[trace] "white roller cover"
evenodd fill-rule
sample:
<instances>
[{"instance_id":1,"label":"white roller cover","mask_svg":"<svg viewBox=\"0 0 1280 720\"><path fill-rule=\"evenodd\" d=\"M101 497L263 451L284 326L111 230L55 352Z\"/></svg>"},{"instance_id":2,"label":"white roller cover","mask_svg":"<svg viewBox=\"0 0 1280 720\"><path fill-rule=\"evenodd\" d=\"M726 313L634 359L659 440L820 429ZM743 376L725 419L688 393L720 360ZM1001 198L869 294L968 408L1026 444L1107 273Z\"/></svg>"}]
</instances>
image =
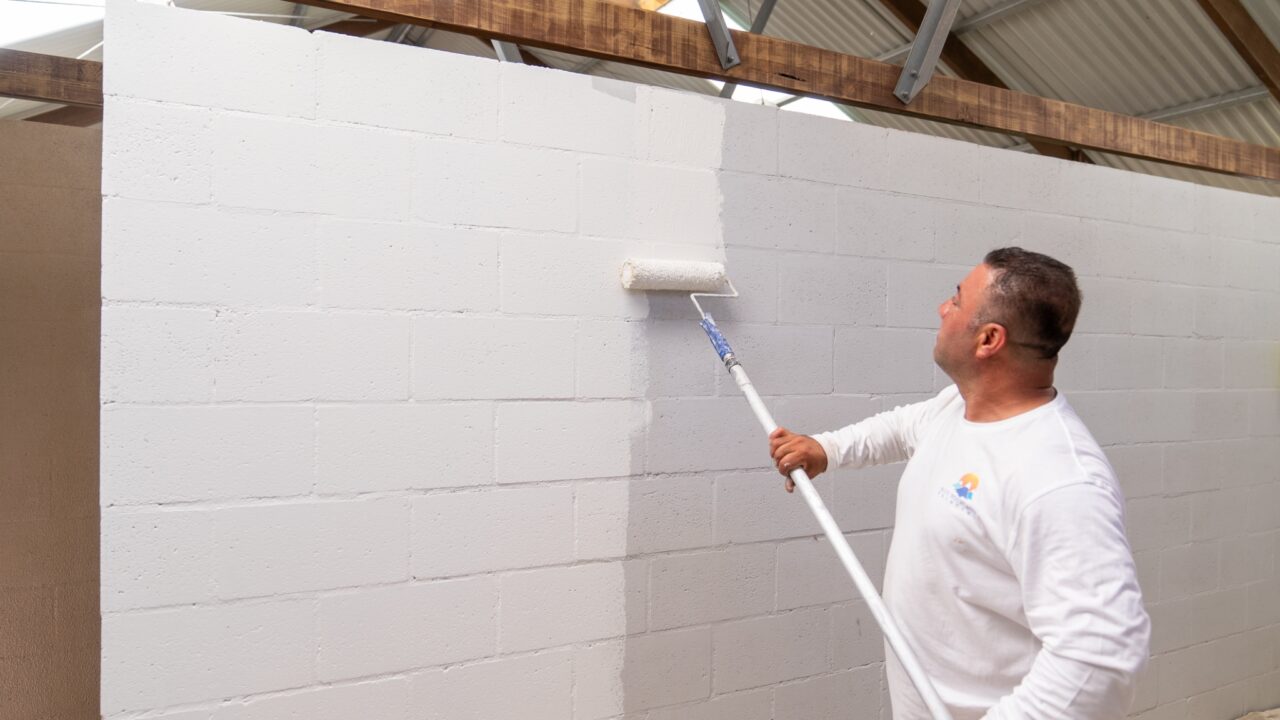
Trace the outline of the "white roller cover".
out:
<instances>
[{"instance_id":1,"label":"white roller cover","mask_svg":"<svg viewBox=\"0 0 1280 720\"><path fill-rule=\"evenodd\" d=\"M724 288L726 281L726 272L723 264L712 262L666 260L661 259L627 259L622 266L622 284L624 288L635 290L662 290L696 292L714 292Z\"/></svg>"}]
</instances>

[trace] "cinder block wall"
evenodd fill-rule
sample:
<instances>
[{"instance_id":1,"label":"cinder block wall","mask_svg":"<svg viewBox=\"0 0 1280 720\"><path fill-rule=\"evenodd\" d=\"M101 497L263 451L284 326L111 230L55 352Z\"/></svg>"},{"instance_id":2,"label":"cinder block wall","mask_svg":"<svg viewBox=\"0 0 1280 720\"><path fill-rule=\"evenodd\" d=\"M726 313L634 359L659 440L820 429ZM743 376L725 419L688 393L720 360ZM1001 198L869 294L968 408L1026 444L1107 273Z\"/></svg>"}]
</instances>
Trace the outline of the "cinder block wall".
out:
<instances>
[{"instance_id":1,"label":"cinder block wall","mask_svg":"<svg viewBox=\"0 0 1280 720\"><path fill-rule=\"evenodd\" d=\"M99 660L98 555L98 338L101 132L97 129L64 127L41 123L0 121L0 718L30 720L86 720L97 717Z\"/></svg>"},{"instance_id":2,"label":"cinder block wall","mask_svg":"<svg viewBox=\"0 0 1280 720\"><path fill-rule=\"evenodd\" d=\"M780 421L802 430L824 430L941 388L930 359L936 305L987 248L1016 242L1071 261L1083 277L1087 307L1059 380L1109 451L1131 497L1130 530L1156 626L1155 653L1136 707L1151 716L1225 718L1241 708L1280 703L1277 547L1280 542L1280 356L1280 204L1273 200L598 79L119 1L108 10L103 329L103 709L106 718L541 718L549 720L888 717L880 638L798 498L782 492L751 414L705 344L686 298L630 295L617 288L617 266L626 255L725 259L743 297L713 309ZM892 523L897 467L822 477L818 484L872 574L880 576Z\"/></svg>"}]
</instances>

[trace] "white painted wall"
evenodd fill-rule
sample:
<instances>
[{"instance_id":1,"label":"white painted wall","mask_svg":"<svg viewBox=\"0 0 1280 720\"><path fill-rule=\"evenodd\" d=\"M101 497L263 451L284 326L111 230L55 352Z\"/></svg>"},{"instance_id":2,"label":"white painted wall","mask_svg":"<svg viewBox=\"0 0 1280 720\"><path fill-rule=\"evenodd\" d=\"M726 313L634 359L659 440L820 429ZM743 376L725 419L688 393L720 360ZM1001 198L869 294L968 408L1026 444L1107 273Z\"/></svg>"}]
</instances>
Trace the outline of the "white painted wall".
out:
<instances>
[{"instance_id":1,"label":"white painted wall","mask_svg":"<svg viewBox=\"0 0 1280 720\"><path fill-rule=\"evenodd\" d=\"M769 470L760 431L697 328L686 298L624 294L615 278L626 255L726 258L743 299L715 306L723 328L781 421L802 430L828 429L941 387L930 359L936 304L988 248L1016 242L1075 265L1087 296L1078 335L1067 348L1060 384L1106 446L1130 495L1130 531L1155 625L1152 661L1135 708L1151 717L1227 718L1242 708L1280 703L1280 476L1280 203L1274 200L632 85L119 0L110 5L104 165L102 454L103 712L107 718L254 720L266 718L782 719L888 716L880 637L801 504ZM824 476L817 483L874 576L882 574L898 468Z\"/></svg>"}]
</instances>

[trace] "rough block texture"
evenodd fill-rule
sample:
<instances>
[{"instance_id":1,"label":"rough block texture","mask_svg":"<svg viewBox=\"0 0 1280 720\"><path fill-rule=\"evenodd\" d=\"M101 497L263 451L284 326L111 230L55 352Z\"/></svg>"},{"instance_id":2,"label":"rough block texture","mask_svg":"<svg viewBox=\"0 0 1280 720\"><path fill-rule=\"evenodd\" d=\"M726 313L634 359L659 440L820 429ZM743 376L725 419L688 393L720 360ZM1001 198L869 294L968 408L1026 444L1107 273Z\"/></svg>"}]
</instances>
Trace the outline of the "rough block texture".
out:
<instances>
[{"instance_id":1,"label":"rough block texture","mask_svg":"<svg viewBox=\"0 0 1280 720\"><path fill-rule=\"evenodd\" d=\"M1087 296L1077 335L1065 352L1057 381L1108 451L1129 497L1129 531L1156 636L1134 712L1197 718L1279 702L1280 406L1280 257L1274 200L597 78L121 1L107 16L116 65L108 79L102 412L104 668L102 710L108 719L255 720L286 717L583 720L748 720L888 716L881 636L800 499L783 493L756 421L700 334L685 295L622 291L617 269L629 255L725 261L742 298L707 302L780 422L801 431L825 430L934 393L948 381L930 362L938 305L989 248L1016 243L1074 263ZM816 483L873 579L880 581L892 532L898 466L821 476Z\"/></svg>"}]
</instances>

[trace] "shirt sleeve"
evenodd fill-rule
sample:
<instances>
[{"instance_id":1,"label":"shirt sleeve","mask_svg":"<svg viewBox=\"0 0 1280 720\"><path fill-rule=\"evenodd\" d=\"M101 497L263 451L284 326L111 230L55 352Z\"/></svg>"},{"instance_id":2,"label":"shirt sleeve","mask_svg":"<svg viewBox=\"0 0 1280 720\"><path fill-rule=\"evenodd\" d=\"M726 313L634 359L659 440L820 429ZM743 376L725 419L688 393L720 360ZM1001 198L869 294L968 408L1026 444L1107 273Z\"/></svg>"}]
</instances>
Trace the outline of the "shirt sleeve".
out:
<instances>
[{"instance_id":1,"label":"shirt sleeve","mask_svg":"<svg viewBox=\"0 0 1280 720\"><path fill-rule=\"evenodd\" d=\"M953 385L929 400L896 407L840 429L811 436L822 446L828 459L828 466L832 469L839 467L863 467L905 461L911 457L926 426L944 408L950 403L959 401L958 389Z\"/></svg>"},{"instance_id":2,"label":"shirt sleeve","mask_svg":"<svg viewBox=\"0 0 1280 720\"><path fill-rule=\"evenodd\" d=\"M1132 700L1136 675L1147 660L1150 629L1123 526L1123 502L1117 491L1087 481L1056 488L1030 501L1016 521L1008 558L1019 579L1029 627L1042 644L1030 670L1013 692L1002 699L984 716L988 720L1020 720L1070 718L1117 720L1126 716Z\"/></svg>"}]
</instances>

